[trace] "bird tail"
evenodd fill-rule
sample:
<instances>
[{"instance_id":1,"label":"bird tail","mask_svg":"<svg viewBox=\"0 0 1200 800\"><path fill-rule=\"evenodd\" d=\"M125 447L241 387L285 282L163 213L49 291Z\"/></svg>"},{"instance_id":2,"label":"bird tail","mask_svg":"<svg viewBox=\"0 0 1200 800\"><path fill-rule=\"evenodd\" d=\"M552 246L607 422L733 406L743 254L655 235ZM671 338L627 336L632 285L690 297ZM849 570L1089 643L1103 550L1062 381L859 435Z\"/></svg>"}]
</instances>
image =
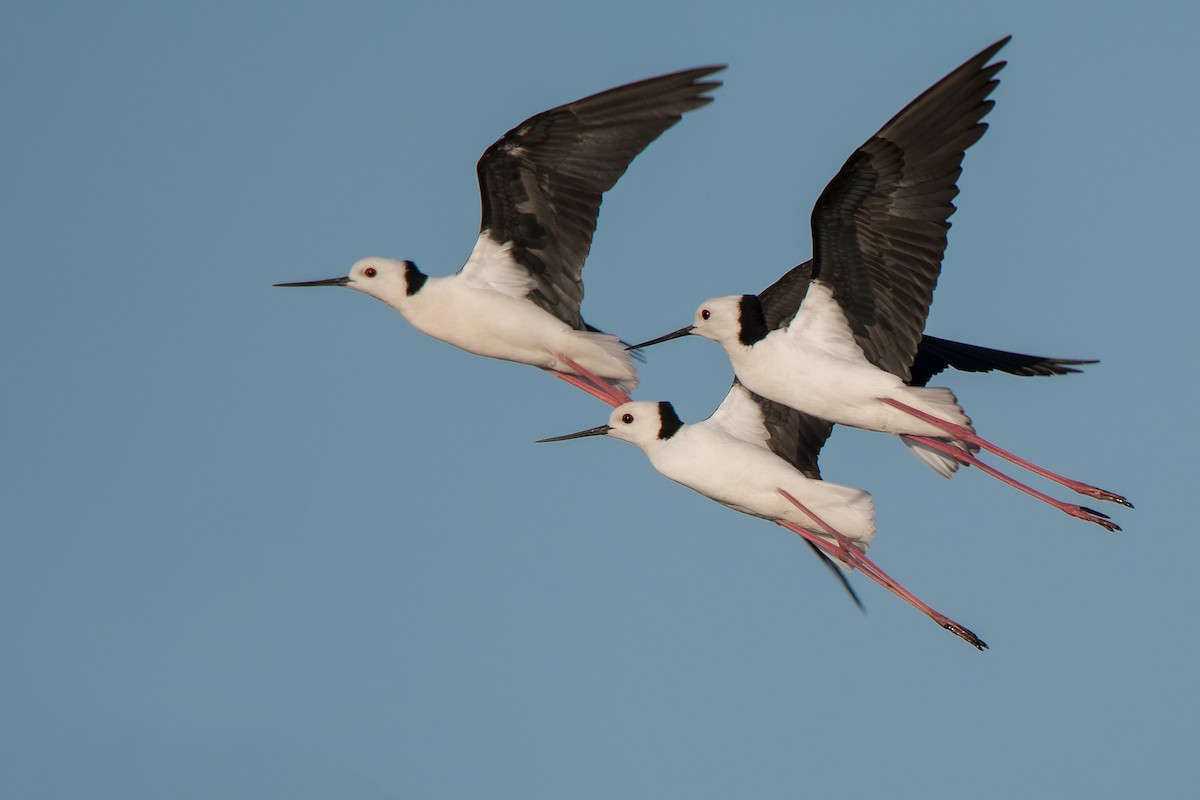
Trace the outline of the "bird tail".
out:
<instances>
[{"instance_id":1,"label":"bird tail","mask_svg":"<svg viewBox=\"0 0 1200 800\"><path fill-rule=\"evenodd\" d=\"M823 481L808 483L809 488L817 492L814 498L812 511L820 516L823 522L845 536L865 554L875 534L873 498L869 493L856 488ZM835 543L835 538L822 526L802 511L793 521ZM838 564L850 569L855 568L838 558Z\"/></svg>"},{"instance_id":2,"label":"bird tail","mask_svg":"<svg viewBox=\"0 0 1200 800\"><path fill-rule=\"evenodd\" d=\"M595 355L579 358L580 365L608 381L627 394L631 393L638 385L637 373L631 353L617 336L597 331L575 331L574 335L586 338L589 344L594 345L600 352Z\"/></svg>"},{"instance_id":3,"label":"bird tail","mask_svg":"<svg viewBox=\"0 0 1200 800\"><path fill-rule=\"evenodd\" d=\"M974 432L972 421L964 412L952 391L945 387L910 387L907 391L918 401L924 411ZM940 475L949 479L960 466L959 461L920 442L915 442L905 437L901 440L916 457ZM946 441L950 444L970 453L978 452L978 447L946 436Z\"/></svg>"},{"instance_id":4,"label":"bird tail","mask_svg":"<svg viewBox=\"0 0 1200 800\"><path fill-rule=\"evenodd\" d=\"M913 441L907 437L901 437L903 442L912 454L940 475L948 479L952 477L959 467L959 461L934 449L923 443Z\"/></svg>"}]
</instances>

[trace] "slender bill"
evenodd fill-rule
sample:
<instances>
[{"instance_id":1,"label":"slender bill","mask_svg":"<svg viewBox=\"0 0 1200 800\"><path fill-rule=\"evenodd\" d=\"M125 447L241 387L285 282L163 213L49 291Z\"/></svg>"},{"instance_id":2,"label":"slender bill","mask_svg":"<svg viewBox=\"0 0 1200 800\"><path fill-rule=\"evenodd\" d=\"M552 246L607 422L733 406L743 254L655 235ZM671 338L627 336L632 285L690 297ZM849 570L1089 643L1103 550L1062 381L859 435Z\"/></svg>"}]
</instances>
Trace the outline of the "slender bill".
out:
<instances>
[{"instance_id":1,"label":"slender bill","mask_svg":"<svg viewBox=\"0 0 1200 800\"><path fill-rule=\"evenodd\" d=\"M568 434L537 440L536 443L543 443L560 441L590 436L607 435L611 429L609 425L605 424L596 427Z\"/></svg>"},{"instance_id":2,"label":"slender bill","mask_svg":"<svg viewBox=\"0 0 1200 800\"><path fill-rule=\"evenodd\" d=\"M637 344L627 346L626 350L636 350L674 339L683 337L692 333L694 326L689 325L680 329L654 339Z\"/></svg>"},{"instance_id":3,"label":"slender bill","mask_svg":"<svg viewBox=\"0 0 1200 800\"><path fill-rule=\"evenodd\" d=\"M314 281L282 283L274 284L275 287L299 287L322 286L345 286L350 280L349 276L341 277Z\"/></svg>"}]
</instances>

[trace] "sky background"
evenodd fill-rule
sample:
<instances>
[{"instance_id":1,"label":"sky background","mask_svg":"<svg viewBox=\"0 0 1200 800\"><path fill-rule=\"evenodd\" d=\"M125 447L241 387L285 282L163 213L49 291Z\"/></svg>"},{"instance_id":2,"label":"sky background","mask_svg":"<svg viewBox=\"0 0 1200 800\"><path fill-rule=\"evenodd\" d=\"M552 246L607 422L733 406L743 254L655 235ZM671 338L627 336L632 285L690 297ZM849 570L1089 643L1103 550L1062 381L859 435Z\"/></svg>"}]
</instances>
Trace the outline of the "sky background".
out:
<instances>
[{"instance_id":1,"label":"sky background","mask_svg":"<svg viewBox=\"0 0 1200 800\"><path fill-rule=\"evenodd\" d=\"M1195 466L1197 383L1195 369L1197 106L1194 3L615 2L596 3L11 3L0 31L0 340L0 632L0 770L11 798L412 798L845 797L1182 796L1193 790L1198 733ZM1065 379L943 374L985 436L1058 470L1128 495L1137 510L1105 506L1126 532L1109 535L970 469L945 482L886 436L839 430L822 453L825 477L873 492L879 533L870 554L910 589L992 645L980 654L868 580L853 578L868 608L862 615L792 533L728 510L657 475L633 446L598 439L539 446L533 440L603 423L603 404L529 367L480 359L419 335L384 304L345 290L274 290L271 283L337 277L367 254L410 258L434 276L458 269L478 233L475 160L496 137L533 113L621 83L699 64L729 62L717 99L654 142L606 198L586 275L588 321L633 340L686 325L700 299L759 290L810 254L810 206L849 153L924 88L1003 34L1013 34L988 133L969 153L929 332L974 343L1103 362ZM693 338L650 350L638 399L672 399L686 421L705 418L723 397L732 372L715 344Z\"/></svg>"}]
</instances>

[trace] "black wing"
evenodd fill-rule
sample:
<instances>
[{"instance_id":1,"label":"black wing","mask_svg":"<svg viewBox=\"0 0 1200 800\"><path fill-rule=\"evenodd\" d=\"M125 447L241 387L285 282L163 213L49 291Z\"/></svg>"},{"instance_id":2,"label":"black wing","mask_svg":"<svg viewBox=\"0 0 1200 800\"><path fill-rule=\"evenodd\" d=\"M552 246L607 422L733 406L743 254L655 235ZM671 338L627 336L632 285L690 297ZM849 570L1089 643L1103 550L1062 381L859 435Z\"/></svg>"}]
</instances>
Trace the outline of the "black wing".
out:
<instances>
[{"instance_id":1,"label":"black wing","mask_svg":"<svg viewBox=\"0 0 1200 800\"><path fill-rule=\"evenodd\" d=\"M699 81L724 66L708 66L674 73L617 87L535 115L512 129L487 149L477 164L482 204L481 233L500 245L511 243L512 258L532 275L536 286L529 299L577 329L585 329L579 310L583 294L581 271L590 248L603 193L613 186L636 156L659 135L678 122L683 114L713 100L703 94L720 86L720 81Z\"/></svg>"},{"instance_id":2,"label":"black wing","mask_svg":"<svg viewBox=\"0 0 1200 800\"><path fill-rule=\"evenodd\" d=\"M874 136L855 151L818 199L811 218L814 244L814 277L830 286L869 362L907 380L917 349L940 270L965 150L982 136L987 126L980 121L994 104L987 98L999 82L993 78L1005 62L986 63L1009 41L1007 36L964 63L903 109Z\"/></svg>"},{"instance_id":3,"label":"black wing","mask_svg":"<svg viewBox=\"0 0 1200 800\"><path fill-rule=\"evenodd\" d=\"M806 295L808 287L812 280L813 262L809 260L793 268L772 285L760 293L758 297L769 331L786 327L794 317Z\"/></svg>"},{"instance_id":4,"label":"black wing","mask_svg":"<svg viewBox=\"0 0 1200 800\"><path fill-rule=\"evenodd\" d=\"M768 447L777 455L789 462L810 479L821 479L818 461L819 452L832 432L834 424L767 399L751 392L751 397L760 407L769 434Z\"/></svg>"},{"instance_id":5,"label":"black wing","mask_svg":"<svg viewBox=\"0 0 1200 800\"><path fill-rule=\"evenodd\" d=\"M934 376L948 368L969 372L988 372L996 370L1019 376L1037 376L1060 375L1079 372L1075 367L1098 362L1094 360L1065 359L1023 354L957 342L923 334L919 342L916 354L906 376L908 385L923 386ZM786 327L795 315L806 294L812 275L812 261L807 261L795 267L758 295L769 330Z\"/></svg>"},{"instance_id":6,"label":"black wing","mask_svg":"<svg viewBox=\"0 0 1200 800\"><path fill-rule=\"evenodd\" d=\"M834 575L859 609L865 613L865 607L857 593L838 564L824 552L814 544L808 540L804 539L805 544L807 544L811 550Z\"/></svg>"},{"instance_id":7,"label":"black wing","mask_svg":"<svg viewBox=\"0 0 1200 800\"><path fill-rule=\"evenodd\" d=\"M729 435L752 444L764 446L799 470L808 478L818 481L821 477L817 462L820 450L833 429L833 424L767 399L751 391L735 377L725 398L705 423L714 425Z\"/></svg>"},{"instance_id":8,"label":"black wing","mask_svg":"<svg viewBox=\"0 0 1200 800\"><path fill-rule=\"evenodd\" d=\"M922 337L911 371L908 383L915 386L925 386L933 376L950 367L966 372L987 372L998 370L1020 376L1037 376L1058 375L1080 372L1075 366L1098 363L1094 360L1061 359L1016 353L962 343L926 335Z\"/></svg>"},{"instance_id":9,"label":"black wing","mask_svg":"<svg viewBox=\"0 0 1200 800\"><path fill-rule=\"evenodd\" d=\"M767 446L771 451L788 462L810 479L819 480L821 476L817 462L820 450L832 431L833 424L767 399L749 390L735 377L728 395L710 419L719 424L728 432L743 439Z\"/></svg>"}]
</instances>

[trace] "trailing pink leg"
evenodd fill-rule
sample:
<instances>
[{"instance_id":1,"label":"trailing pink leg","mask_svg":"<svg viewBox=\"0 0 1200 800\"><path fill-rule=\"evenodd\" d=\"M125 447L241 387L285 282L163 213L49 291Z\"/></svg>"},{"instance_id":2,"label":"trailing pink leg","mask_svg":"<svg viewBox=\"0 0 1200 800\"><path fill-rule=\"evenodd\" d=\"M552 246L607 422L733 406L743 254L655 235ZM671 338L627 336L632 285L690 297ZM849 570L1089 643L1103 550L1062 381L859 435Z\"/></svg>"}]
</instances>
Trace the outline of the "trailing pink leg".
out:
<instances>
[{"instance_id":1,"label":"trailing pink leg","mask_svg":"<svg viewBox=\"0 0 1200 800\"><path fill-rule=\"evenodd\" d=\"M1121 527L1112 521L1104 514L1089 508L1060 501L1018 481L981 461L973 455L947 442L930 437L914 435L903 435L903 438L920 443L954 458L962 463L974 466L1013 487L1059 509L1072 516L1100 525L1110 531L1122 531Z\"/></svg>"},{"instance_id":2,"label":"trailing pink leg","mask_svg":"<svg viewBox=\"0 0 1200 800\"><path fill-rule=\"evenodd\" d=\"M614 402L615 398L609 393L600 388L595 386L589 381L579 376L554 370L544 370L555 377L563 380L597 398L609 405L615 407L621 404L620 402Z\"/></svg>"},{"instance_id":3,"label":"trailing pink leg","mask_svg":"<svg viewBox=\"0 0 1200 800\"><path fill-rule=\"evenodd\" d=\"M818 516L785 490L779 489L781 495L814 521L839 543L843 560L854 565L894 593L923 610L932 610L897 582L893 580L876 565L857 547L846 537ZM810 532L799 534L807 538L815 533Z\"/></svg>"},{"instance_id":4,"label":"trailing pink leg","mask_svg":"<svg viewBox=\"0 0 1200 800\"><path fill-rule=\"evenodd\" d=\"M980 437L975 433L961 426L943 420L891 398L879 397L878 400L936 426L946 431L956 438L976 445L1048 479L1061 484L1079 493L1096 498L1113 502L1132 508L1132 504L1123 496L1082 482L1067 478L1019 457Z\"/></svg>"},{"instance_id":5,"label":"trailing pink leg","mask_svg":"<svg viewBox=\"0 0 1200 800\"><path fill-rule=\"evenodd\" d=\"M552 370L547 370L560 378L594 396L613 407L632 401L631 397L606 380L597 376L560 352L554 356L579 374L573 375Z\"/></svg>"},{"instance_id":6,"label":"trailing pink leg","mask_svg":"<svg viewBox=\"0 0 1200 800\"><path fill-rule=\"evenodd\" d=\"M862 573L927 615L943 628L950 631L978 649L986 649L987 645L970 630L935 610L917 597L888 575L842 534L831 527L785 490L779 489L781 495L814 521L839 543L836 547L824 537L791 522L781 519L775 520L777 524L799 535L832 556L842 559L858 567Z\"/></svg>"}]
</instances>

